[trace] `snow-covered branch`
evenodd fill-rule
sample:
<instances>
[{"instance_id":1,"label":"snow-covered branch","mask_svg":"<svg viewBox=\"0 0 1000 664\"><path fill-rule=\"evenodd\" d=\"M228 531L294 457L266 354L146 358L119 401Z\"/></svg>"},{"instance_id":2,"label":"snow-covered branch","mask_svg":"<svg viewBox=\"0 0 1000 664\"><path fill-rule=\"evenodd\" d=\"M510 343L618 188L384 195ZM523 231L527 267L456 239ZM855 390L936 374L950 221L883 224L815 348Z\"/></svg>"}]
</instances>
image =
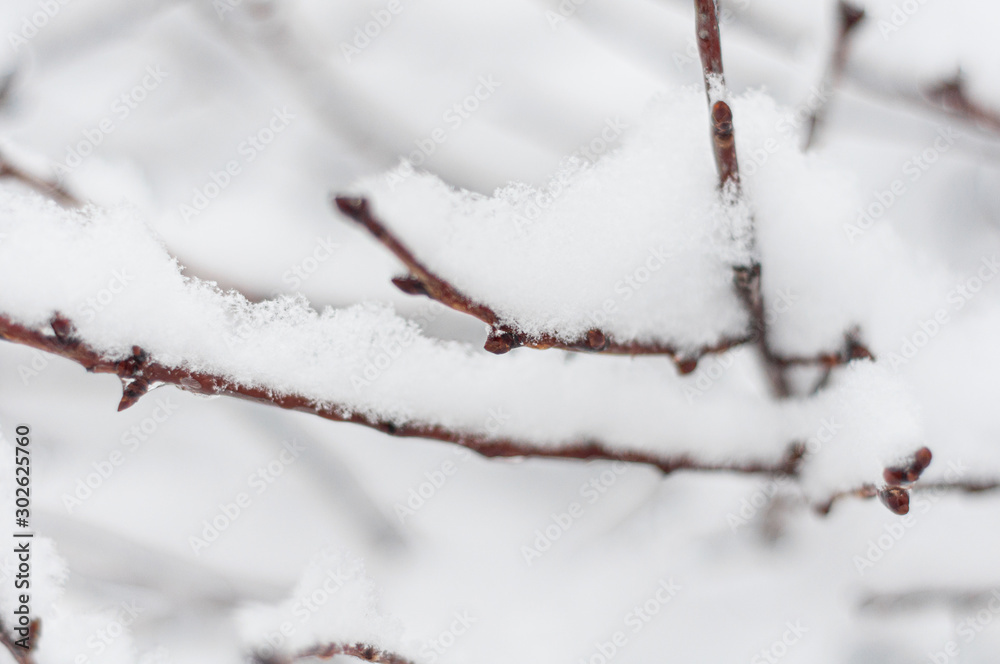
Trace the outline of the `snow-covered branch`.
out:
<instances>
[{"instance_id":1,"label":"snow-covered branch","mask_svg":"<svg viewBox=\"0 0 1000 664\"><path fill-rule=\"evenodd\" d=\"M599 440L590 439L553 446L544 446L522 440L500 437L423 422L398 423L389 418L381 418L354 411L349 406L315 399L296 393L278 393L264 386L243 384L221 375L184 368L185 361L176 366L165 366L137 345L133 346L132 355L122 360L112 360L77 338L72 323L60 315L51 320L51 333L29 328L0 315L0 338L58 355L76 362L90 372L113 374L122 380L123 394L117 410L123 410L133 405L154 386L169 384L197 394L230 396L274 405L285 409L311 413L326 419L363 425L396 437L418 437L457 444L487 457L527 457L612 460L653 466L665 474L681 470L777 475L794 475L802 455L801 445L790 444L787 453L777 461L707 462L698 460L689 455L663 455L641 450L621 450Z\"/></svg>"},{"instance_id":2,"label":"snow-covered branch","mask_svg":"<svg viewBox=\"0 0 1000 664\"><path fill-rule=\"evenodd\" d=\"M361 643L350 644L340 643L331 643L305 649L290 656L276 655L270 656L254 655L254 661L258 664L290 664L314 658L324 660L343 655L378 664L412 664L412 660L395 653L387 651Z\"/></svg>"},{"instance_id":3,"label":"snow-covered branch","mask_svg":"<svg viewBox=\"0 0 1000 664\"><path fill-rule=\"evenodd\" d=\"M692 349L661 341L641 341L634 339L620 339L610 332L595 327L578 337L567 340L554 334L525 332L522 326L508 322L490 306L472 298L423 263L404 242L372 211L370 202L364 197L339 196L334 198L334 203L343 214L358 223L398 258L410 273L394 278L393 283L402 291L412 295L423 295L455 310L475 317L491 327L484 348L492 353L503 354L520 347L589 352L624 355L665 355L672 358L681 374L689 374L697 368L699 360L709 355L722 353L744 345L756 343L766 328L762 308L756 318L756 325L741 335L724 337L719 341ZM769 364L782 369L791 366L813 365L829 369L859 358L873 357L854 332L846 334L843 349L811 355L780 355L769 351Z\"/></svg>"},{"instance_id":4,"label":"snow-covered branch","mask_svg":"<svg viewBox=\"0 0 1000 664\"><path fill-rule=\"evenodd\" d=\"M29 643L33 647L29 648L23 648L17 645L7 630L2 620L0 620L0 646L7 650L17 664L36 664L32 654L40 628L40 621L36 620L32 622L30 626Z\"/></svg>"}]
</instances>

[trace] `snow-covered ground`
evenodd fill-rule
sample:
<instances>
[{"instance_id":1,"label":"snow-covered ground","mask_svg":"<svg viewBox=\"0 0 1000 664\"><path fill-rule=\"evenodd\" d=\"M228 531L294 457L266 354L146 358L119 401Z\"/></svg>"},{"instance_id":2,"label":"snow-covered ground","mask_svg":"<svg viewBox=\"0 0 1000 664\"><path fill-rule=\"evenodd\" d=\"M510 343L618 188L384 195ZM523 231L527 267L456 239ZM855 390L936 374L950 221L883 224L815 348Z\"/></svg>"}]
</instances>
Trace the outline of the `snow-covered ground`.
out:
<instances>
[{"instance_id":1,"label":"snow-covered ground","mask_svg":"<svg viewBox=\"0 0 1000 664\"><path fill-rule=\"evenodd\" d=\"M5 0L0 11L0 79L10 83L0 105L0 155L36 174L56 177L88 207L66 209L10 177L0 178L0 317L47 334L55 312L73 321L75 337L114 360L127 359L137 344L162 366L184 368L398 427L423 424L552 449L597 440L613 451L687 457L706 464L777 463L795 440L806 445L798 477L683 471L666 476L646 464L541 458L487 459L451 443L388 436L370 428L166 385L119 413L120 380L23 345L0 343L0 624L15 623L14 467L19 425L31 427L32 613L42 619L37 664L237 662L256 651L290 654L317 644L364 642L421 663L560 662L994 662L1000 657L1000 495L918 488L904 517L873 500L844 498L824 517L812 508L836 493L882 482L882 470L927 445L934 459L918 483L1000 481L1000 343L1000 137L996 128L935 109L922 95L962 74L966 97L977 108L1000 109L1000 10L983 0L867 0L837 90L822 86L836 31L835 3L824 0L734 0L721 3L723 51L745 199L720 200L690 0L355 0L333 3L310 0ZM704 358L685 376L667 356L618 356L523 348L498 356L484 351L485 323L392 286L405 269L387 248L333 207L332 194L365 195L375 215L422 263L520 332L570 343L599 328L614 340L674 344L684 354L742 333L749 321L732 285L731 265L760 259L770 343L783 356L809 356L838 350L851 330L877 358L839 367L814 395L815 368L788 369L795 397L775 400L751 346ZM827 103L813 149L801 151L808 115Z\"/></svg>"}]
</instances>

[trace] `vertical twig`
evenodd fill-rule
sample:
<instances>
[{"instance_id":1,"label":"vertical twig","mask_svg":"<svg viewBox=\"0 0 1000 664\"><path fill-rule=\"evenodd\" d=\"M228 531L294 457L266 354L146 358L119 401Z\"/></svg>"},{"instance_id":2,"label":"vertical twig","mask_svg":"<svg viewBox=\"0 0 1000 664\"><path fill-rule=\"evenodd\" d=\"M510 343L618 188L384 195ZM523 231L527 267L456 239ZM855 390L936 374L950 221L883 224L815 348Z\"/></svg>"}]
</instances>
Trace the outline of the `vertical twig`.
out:
<instances>
[{"instance_id":1,"label":"vertical twig","mask_svg":"<svg viewBox=\"0 0 1000 664\"><path fill-rule=\"evenodd\" d=\"M702 64L706 95L711 112L711 131L713 150L719 178L719 188L738 198L742 196L734 135L732 110L724 99L725 87L717 6L715 0L695 0L697 41ZM746 265L734 265L734 285L740 298L750 317L750 324L774 394L778 397L788 397L790 392L783 365L770 348L761 284L761 264L752 256ZM749 246L751 257L756 247L751 223Z\"/></svg>"},{"instance_id":2,"label":"vertical twig","mask_svg":"<svg viewBox=\"0 0 1000 664\"><path fill-rule=\"evenodd\" d=\"M838 17L838 31L830 61L819 87L819 104L812 112L809 118L803 145L803 150L808 150L813 146L819 129L823 122L832 97L843 75L847 60L850 38L857 26L861 23L865 16L864 9L844 0L839 0L837 7Z\"/></svg>"}]
</instances>

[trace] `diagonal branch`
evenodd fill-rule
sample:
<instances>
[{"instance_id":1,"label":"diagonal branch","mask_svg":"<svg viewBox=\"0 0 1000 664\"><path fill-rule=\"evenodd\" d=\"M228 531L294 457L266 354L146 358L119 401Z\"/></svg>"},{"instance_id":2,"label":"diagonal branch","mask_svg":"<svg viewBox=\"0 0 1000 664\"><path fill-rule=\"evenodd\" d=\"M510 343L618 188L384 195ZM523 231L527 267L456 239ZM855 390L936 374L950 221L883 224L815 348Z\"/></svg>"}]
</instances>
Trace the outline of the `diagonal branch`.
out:
<instances>
[{"instance_id":1,"label":"diagonal branch","mask_svg":"<svg viewBox=\"0 0 1000 664\"><path fill-rule=\"evenodd\" d=\"M6 631L3 621L0 619L0 643L10 654L17 664L35 664L33 653L40 630L40 621L36 619L30 622L28 629L28 640L29 648L26 649L16 645L15 641Z\"/></svg>"},{"instance_id":2,"label":"diagonal branch","mask_svg":"<svg viewBox=\"0 0 1000 664\"><path fill-rule=\"evenodd\" d=\"M820 103L810 114L803 145L803 150L808 150L812 147L830 104L830 99L843 76L846 66L851 37L865 17L865 10L845 0L839 0L837 5L838 19L838 30L831 58L820 86Z\"/></svg>"},{"instance_id":3,"label":"diagonal branch","mask_svg":"<svg viewBox=\"0 0 1000 664\"><path fill-rule=\"evenodd\" d=\"M345 643L332 643L308 648L289 656L283 655L264 656L259 653L255 653L252 659L257 664L292 664L309 658L328 659L341 655L345 655L376 664L413 664L412 660L395 653L383 650L371 645L360 643L349 644Z\"/></svg>"},{"instance_id":4,"label":"diagonal branch","mask_svg":"<svg viewBox=\"0 0 1000 664\"><path fill-rule=\"evenodd\" d=\"M934 86L925 89L923 93L928 102L952 115L971 122L976 125L992 132L1000 132L1000 112L994 109L988 108L975 101L969 96L963 73L960 69L951 79L945 80Z\"/></svg>"},{"instance_id":5,"label":"diagonal branch","mask_svg":"<svg viewBox=\"0 0 1000 664\"><path fill-rule=\"evenodd\" d=\"M18 181L44 196L51 198L64 207L82 207L83 202L57 181L43 178L32 173L8 159L4 154L0 153L0 178L7 177Z\"/></svg>"},{"instance_id":6,"label":"diagonal branch","mask_svg":"<svg viewBox=\"0 0 1000 664\"><path fill-rule=\"evenodd\" d=\"M612 335L597 328L591 329L581 338L565 341L552 335L527 335L505 321L489 306L475 301L424 265L372 212L368 199L353 197L335 197L334 202L342 213L362 226L397 257L408 268L409 276L393 278L393 283L401 290L412 295L424 295L460 312L473 316L491 327L484 349L493 353L502 354L519 347L542 349L554 348L570 351L585 351L627 355L667 355L675 361L681 373L689 373L695 370L698 360L706 355L720 353L752 341L753 334L732 338L725 338L714 344L703 346L693 351L684 350L672 344L615 339Z\"/></svg>"},{"instance_id":7,"label":"diagonal branch","mask_svg":"<svg viewBox=\"0 0 1000 664\"><path fill-rule=\"evenodd\" d=\"M343 214L359 224L388 249L406 266L409 275L394 278L393 283L406 294L426 296L460 312L473 316L491 327L485 346L491 353L502 354L519 347L627 355L666 355L673 359L681 374L693 373L701 357L721 353L740 346L758 343L766 328L762 309L748 332L740 336L723 338L719 342L688 351L670 343L621 340L598 328L591 329L582 337L567 342L551 334L527 335L502 319L492 308L471 298L429 268L374 214L367 199L355 197L335 197L334 202ZM780 367L809 365L829 368L847 363L853 359L873 356L860 341L856 331L850 333L844 349L810 356L778 356L770 352L771 362Z\"/></svg>"},{"instance_id":8,"label":"diagonal branch","mask_svg":"<svg viewBox=\"0 0 1000 664\"><path fill-rule=\"evenodd\" d=\"M334 405L320 404L299 394L277 394L265 388L239 384L221 376L158 363L138 346L133 346L131 356L121 361L110 360L76 337L71 322L58 315L51 321L51 332L31 329L0 315L0 338L55 354L74 361L90 372L114 374L123 381L123 396L119 404L119 411L134 405L154 385L170 384L194 393L235 397L316 415L326 419L362 425L396 437L416 437L457 444L486 457L525 457L619 461L652 466L667 474L680 470L795 476L803 453L802 444L791 444L784 455L776 460L754 460L720 463L702 462L686 454L667 456L639 450L621 450L599 440L586 439L551 448L518 439L493 437L473 432L450 429L441 425L422 422L397 423L387 419L370 418Z\"/></svg>"}]
</instances>

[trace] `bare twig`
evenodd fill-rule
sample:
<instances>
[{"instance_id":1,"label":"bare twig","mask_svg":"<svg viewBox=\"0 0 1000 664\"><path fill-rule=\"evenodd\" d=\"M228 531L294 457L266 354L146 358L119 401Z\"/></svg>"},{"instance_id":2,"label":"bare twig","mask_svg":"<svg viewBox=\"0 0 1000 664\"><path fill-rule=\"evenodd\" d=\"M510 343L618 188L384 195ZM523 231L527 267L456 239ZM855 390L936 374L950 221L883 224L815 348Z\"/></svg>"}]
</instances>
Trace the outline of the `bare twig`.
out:
<instances>
[{"instance_id":1,"label":"bare twig","mask_svg":"<svg viewBox=\"0 0 1000 664\"><path fill-rule=\"evenodd\" d=\"M706 94L711 112L711 135L720 188L725 193L742 199L733 125L733 114L727 102L719 97L724 96L725 88L716 0L695 0L696 18L696 34L702 65ZM734 285L741 301L750 316L751 326L757 333L754 338L774 395L780 398L790 396L790 387L785 376L784 366L770 347L761 282L761 264L753 257L748 263L733 266ZM748 246L751 256L756 252L752 219Z\"/></svg>"},{"instance_id":2,"label":"bare twig","mask_svg":"<svg viewBox=\"0 0 1000 664\"><path fill-rule=\"evenodd\" d=\"M692 350L683 350L673 344L616 339L610 334L596 328L577 339L565 341L552 335L526 335L504 320L489 306L475 301L424 265L373 213L366 198L338 197L334 201L340 211L363 227L396 256L409 270L409 276L393 278L393 283L401 290L412 295L424 295L460 312L470 315L484 322L491 327L484 349L500 355L520 346L541 349L557 348L562 350L600 352L611 354L636 355L653 354L671 356L682 373L689 373L695 369L700 358L709 354L721 353L749 342L754 338L750 334L733 338L725 338L714 344Z\"/></svg>"},{"instance_id":3,"label":"bare twig","mask_svg":"<svg viewBox=\"0 0 1000 664\"><path fill-rule=\"evenodd\" d=\"M473 316L491 327L485 346L486 350L499 354L521 347L627 355L665 355L671 357L682 374L694 372L701 357L724 352L746 344L758 343L766 328L761 310L747 333L736 337L726 337L715 343L691 350L670 343L621 340L598 328L591 329L582 337L567 341L550 334L528 335L518 330L515 325L504 320L490 307L471 298L426 266L372 211L367 199L355 197L337 197L333 200L340 211L363 227L396 256L407 268L409 275L394 278L393 283L401 290L409 294L429 297L457 311ZM778 366L816 365L826 367L844 364L853 359L872 356L853 331L848 349L830 353L820 353L815 356L781 357L771 354L772 361Z\"/></svg>"},{"instance_id":4,"label":"bare twig","mask_svg":"<svg viewBox=\"0 0 1000 664\"><path fill-rule=\"evenodd\" d=\"M706 95L710 107L718 100L713 98L712 93L713 87L711 79L717 77L717 82L720 88L724 87L724 75L721 50L721 41L717 11L716 0L695 0L696 24L696 36L706 84Z\"/></svg>"},{"instance_id":5,"label":"bare twig","mask_svg":"<svg viewBox=\"0 0 1000 664\"><path fill-rule=\"evenodd\" d=\"M808 150L812 147L830 104L830 100L843 75L846 65L851 36L865 17L864 9L844 0L839 0L837 5L838 19L838 31L830 61L820 85L820 96L819 105L813 109L808 121L803 146L803 150Z\"/></svg>"},{"instance_id":6,"label":"bare twig","mask_svg":"<svg viewBox=\"0 0 1000 664\"><path fill-rule=\"evenodd\" d=\"M345 655L377 664L414 664L411 660L400 655L361 643L350 644L340 643L333 643L305 649L293 655L277 655L267 656L257 653L253 654L253 660L258 664L291 664L308 658L329 659L336 656Z\"/></svg>"},{"instance_id":7,"label":"bare twig","mask_svg":"<svg viewBox=\"0 0 1000 664\"><path fill-rule=\"evenodd\" d=\"M262 387L241 385L219 375L159 364L137 345L133 347L131 356L119 361L109 360L74 336L72 323L58 315L52 320L50 333L29 328L0 315L0 335L3 339L59 355L76 362L90 372L116 374L123 382L123 395L119 405L119 411L135 404L153 384L171 384L191 392L208 395L221 395L252 400L292 410L311 413L326 419L359 424L393 436L426 438L460 445L487 457L523 457L612 460L653 466L665 474L681 470L769 475L795 475L802 456L802 445L793 443L779 459L720 463L702 462L688 455L665 456L638 450L621 450L601 441L589 439L571 442L559 447L547 447L516 439L491 437L479 433L450 429L441 425L417 422L398 423L385 419L371 418L333 405L319 404L299 394L276 394Z\"/></svg>"},{"instance_id":8,"label":"bare twig","mask_svg":"<svg viewBox=\"0 0 1000 664\"><path fill-rule=\"evenodd\" d=\"M968 480L958 481L918 482L920 476L932 462L932 452L926 447L921 447L901 464L885 468L883 474L886 484L881 488L868 484L856 489L836 493L827 500L814 506L815 511L823 515L828 514L835 503L844 498L851 497L869 499L877 496L892 511L898 514L905 514L909 512L910 492L939 494L946 492L979 493L1000 489L1000 480Z\"/></svg>"},{"instance_id":9,"label":"bare twig","mask_svg":"<svg viewBox=\"0 0 1000 664\"><path fill-rule=\"evenodd\" d=\"M10 654L18 664L34 664L33 650L35 650L36 642L40 632L40 621L36 619L30 623L28 630L28 643L29 647L26 649L18 646L12 636L8 634L1 619L0 621L0 643Z\"/></svg>"},{"instance_id":10,"label":"bare twig","mask_svg":"<svg viewBox=\"0 0 1000 664\"><path fill-rule=\"evenodd\" d=\"M901 611L918 609L928 606L944 606L957 609L967 610L980 607L988 602L998 595L998 588L993 588L986 590L965 590L942 588L926 588L892 593L873 593L861 600L861 609L881 611Z\"/></svg>"},{"instance_id":11,"label":"bare twig","mask_svg":"<svg viewBox=\"0 0 1000 664\"><path fill-rule=\"evenodd\" d=\"M968 94L963 73L959 70L952 78L930 87L925 90L924 95L929 102L948 113L971 122L984 129L994 132L1000 132L1000 113L995 109L988 108L973 100Z\"/></svg>"},{"instance_id":12,"label":"bare twig","mask_svg":"<svg viewBox=\"0 0 1000 664\"><path fill-rule=\"evenodd\" d=\"M60 183L54 180L41 177L31 173L27 170L11 161L0 152L0 177L5 177L17 180L44 196L51 198L64 207L79 207L83 205L82 201L79 199Z\"/></svg>"}]
</instances>

